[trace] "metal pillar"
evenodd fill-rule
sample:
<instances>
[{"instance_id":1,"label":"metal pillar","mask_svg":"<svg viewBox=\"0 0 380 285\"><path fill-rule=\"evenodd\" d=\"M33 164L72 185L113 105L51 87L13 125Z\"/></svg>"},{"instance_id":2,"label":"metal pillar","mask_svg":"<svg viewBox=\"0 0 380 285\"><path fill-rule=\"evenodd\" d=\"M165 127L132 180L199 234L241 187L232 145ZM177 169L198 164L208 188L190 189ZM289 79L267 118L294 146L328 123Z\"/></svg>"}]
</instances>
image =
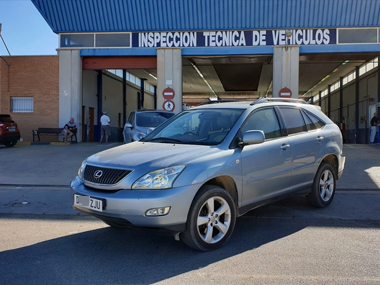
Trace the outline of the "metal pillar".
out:
<instances>
[{"instance_id":1,"label":"metal pillar","mask_svg":"<svg viewBox=\"0 0 380 285\"><path fill-rule=\"evenodd\" d=\"M95 137L94 139L95 141L99 141L100 140L101 132L101 125L100 118L102 115L103 110L102 109L102 70L97 70L98 73L97 78L97 129L95 133Z\"/></svg>"},{"instance_id":2,"label":"metal pillar","mask_svg":"<svg viewBox=\"0 0 380 285\"><path fill-rule=\"evenodd\" d=\"M355 144L359 143L358 142L359 130L359 81L360 83L359 76L359 68L357 65L355 72L356 72L355 89Z\"/></svg>"},{"instance_id":3,"label":"metal pillar","mask_svg":"<svg viewBox=\"0 0 380 285\"><path fill-rule=\"evenodd\" d=\"M331 120L331 85L328 85L328 96L327 100L328 108L328 116Z\"/></svg>"},{"instance_id":4,"label":"metal pillar","mask_svg":"<svg viewBox=\"0 0 380 285\"><path fill-rule=\"evenodd\" d=\"M122 95L123 109L123 127L126 123L126 109L127 101L126 96L127 98L126 89L127 91L126 84L127 84L126 77L126 69L123 69L123 74L122 72L123 80L123 91Z\"/></svg>"}]
</instances>

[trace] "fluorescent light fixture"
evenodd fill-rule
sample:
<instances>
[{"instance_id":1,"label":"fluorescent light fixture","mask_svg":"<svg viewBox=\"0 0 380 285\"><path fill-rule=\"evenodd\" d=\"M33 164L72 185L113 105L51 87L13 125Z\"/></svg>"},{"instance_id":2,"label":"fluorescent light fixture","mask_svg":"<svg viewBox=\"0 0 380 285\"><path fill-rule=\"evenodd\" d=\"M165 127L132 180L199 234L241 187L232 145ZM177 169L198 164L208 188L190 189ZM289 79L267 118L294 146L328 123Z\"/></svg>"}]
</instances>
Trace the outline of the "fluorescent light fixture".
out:
<instances>
[{"instance_id":1,"label":"fluorescent light fixture","mask_svg":"<svg viewBox=\"0 0 380 285\"><path fill-rule=\"evenodd\" d=\"M199 75L203 80L208 87L215 96L217 97L217 94L216 93L208 82L204 77L204 76L194 63L190 61L190 62L193 67L197 72Z\"/></svg>"}]
</instances>

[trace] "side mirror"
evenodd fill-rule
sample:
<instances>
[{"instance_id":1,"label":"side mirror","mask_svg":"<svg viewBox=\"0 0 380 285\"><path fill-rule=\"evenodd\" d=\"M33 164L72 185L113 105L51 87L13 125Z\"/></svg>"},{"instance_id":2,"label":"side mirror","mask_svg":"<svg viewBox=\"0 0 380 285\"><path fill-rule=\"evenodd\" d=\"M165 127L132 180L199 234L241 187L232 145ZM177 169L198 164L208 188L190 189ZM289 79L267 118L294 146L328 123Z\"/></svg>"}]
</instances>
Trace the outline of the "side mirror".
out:
<instances>
[{"instance_id":1,"label":"side mirror","mask_svg":"<svg viewBox=\"0 0 380 285\"><path fill-rule=\"evenodd\" d=\"M124 127L127 128L132 128L132 125L128 122L127 122Z\"/></svg>"},{"instance_id":2,"label":"side mirror","mask_svg":"<svg viewBox=\"0 0 380 285\"><path fill-rule=\"evenodd\" d=\"M265 135L263 131L258 130L254 130L252 131L248 131L244 133L242 140L238 143L240 147L242 147L246 145L257 144L263 143L265 139Z\"/></svg>"}]
</instances>

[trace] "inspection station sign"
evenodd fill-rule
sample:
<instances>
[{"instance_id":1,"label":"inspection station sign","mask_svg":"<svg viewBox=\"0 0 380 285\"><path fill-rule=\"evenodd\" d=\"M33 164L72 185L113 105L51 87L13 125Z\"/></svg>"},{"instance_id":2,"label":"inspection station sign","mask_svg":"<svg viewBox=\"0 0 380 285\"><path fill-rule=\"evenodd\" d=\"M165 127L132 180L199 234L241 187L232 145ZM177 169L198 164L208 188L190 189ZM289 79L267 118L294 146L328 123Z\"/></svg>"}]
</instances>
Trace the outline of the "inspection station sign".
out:
<instances>
[{"instance_id":1,"label":"inspection station sign","mask_svg":"<svg viewBox=\"0 0 380 285\"><path fill-rule=\"evenodd\" d=\"M258 46L305 45L325 45L336 44L336 29L297 29L293 30L289 30L288 35L286 30L253 30L249 31L245 30L241 31L237 30L233 31L214 31L192 32L144 32L132 34L132 47L146 48L167 47L179 47L183 48L188 47L245 47Z\"/></svg>"}]
</instances>

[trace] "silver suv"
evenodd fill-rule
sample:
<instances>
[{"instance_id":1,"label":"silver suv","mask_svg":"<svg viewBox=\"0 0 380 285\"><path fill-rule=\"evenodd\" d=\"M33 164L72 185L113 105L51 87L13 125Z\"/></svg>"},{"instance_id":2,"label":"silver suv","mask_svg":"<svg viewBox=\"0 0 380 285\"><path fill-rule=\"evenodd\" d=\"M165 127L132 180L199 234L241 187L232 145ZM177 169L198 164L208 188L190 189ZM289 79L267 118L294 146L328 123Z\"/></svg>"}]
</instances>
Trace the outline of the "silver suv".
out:
<instances>
[{"instance_id":1,"label":"silver suv","mask_svg":"<svg viewBox=\"0 0 380 285\"><path fill-rule=\"evenodd\" d=\"M192 248L203 251L214 250L224 245L232 235L237 217L255 208L296 193L305 194L311 205L322 208L328 206L333 200L336 182L342 174L345 162L341 133L338 127L315 106L294 99L280 100L263 98L251 103L245 102L210 104L186 110L165 122L140 141L117 147L92 155L84 161L71 185L74 197L74 208L98 218L113 227L131 226L170 230L179 239Z\"/></svg>"}]
</instances>

